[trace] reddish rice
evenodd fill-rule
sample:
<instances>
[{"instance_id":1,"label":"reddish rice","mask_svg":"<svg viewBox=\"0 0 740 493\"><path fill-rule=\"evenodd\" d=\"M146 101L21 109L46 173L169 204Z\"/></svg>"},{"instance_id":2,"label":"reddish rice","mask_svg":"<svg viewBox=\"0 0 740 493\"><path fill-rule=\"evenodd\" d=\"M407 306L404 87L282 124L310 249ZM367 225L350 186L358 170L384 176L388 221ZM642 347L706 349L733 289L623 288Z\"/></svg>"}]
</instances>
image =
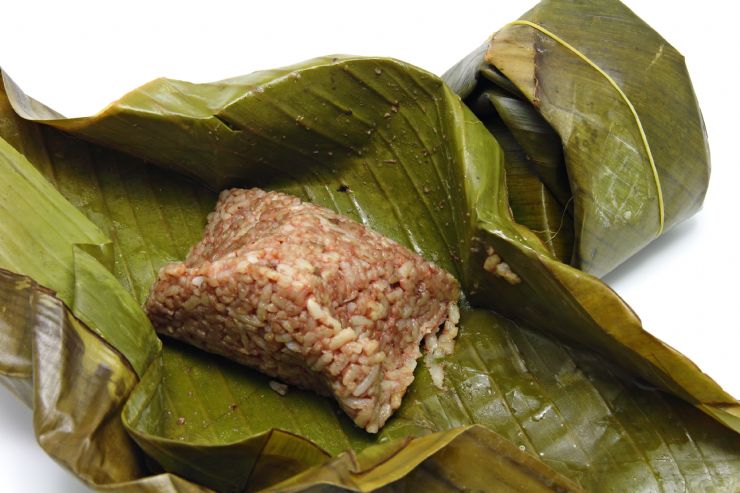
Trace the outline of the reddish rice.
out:
<instances>
[{"instance_id":1,"label":"reddish rice","mask_svg":"<svg viewBox=\"0 0 740 493\"><path fill-rule=\"evenodd\" d=\"M215 210L209 217L203 240L192 248L185 261L163 266L145 307L157 331L255 368L286 383L333 396L356 424L375 433L398 407L412 379L423 338L435 357L452 352L456 333L458 284L449 273L391 240L329 210L283 194L255 189L233 189L222 192ZM439 366L431 370L436 384L443 384Z\"/></svg>"}]
</instances>

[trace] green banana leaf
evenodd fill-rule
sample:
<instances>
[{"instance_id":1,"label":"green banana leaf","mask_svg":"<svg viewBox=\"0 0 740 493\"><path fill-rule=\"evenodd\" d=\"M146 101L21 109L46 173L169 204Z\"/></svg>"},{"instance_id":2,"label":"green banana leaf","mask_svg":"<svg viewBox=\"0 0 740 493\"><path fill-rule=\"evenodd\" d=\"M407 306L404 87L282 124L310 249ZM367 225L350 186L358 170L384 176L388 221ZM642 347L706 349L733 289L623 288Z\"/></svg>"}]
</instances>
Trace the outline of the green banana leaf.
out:
<instances>
[{"instance_id":1,"label":"green banana leaf","mask_svg":"<svg viewBox=\"0 0 740 493\"><path fill-rule=\"evenodd\" d=\"M431 259L458 276L474 306L492 309L514 320L597 350L652 384L696 404L722 407L738 413L737 403L690 362L643 331L639 320L605 284L551 258L548 250L532 231L512 221L506 192L503 154L494 139L437 77L394 60L346 57L318 59L296 66L212 84L195 84L159 79L127 95L91 119L43 120L47 123L113 148L125 147L124 140L132 142L130 151L145 161L172 169L198 154L210 161L192 172L216 186L255 185L287 192L347 214ZM197 238L186 233L201 229L208 206L182 233L169 223L173 213L153 205L145 208L152 218L130 220L135 231L115 231L116 236L157 237L157 242L172 241L169 251L183 253ZM158 267L171 258L157 259L158 251L147 251L146 268L133 267L128 274L141 303ZM497 252L523 280L515 286L482 269L490 247ZM10 84L10 98L23 116L37 105ZM94 184L86 183L74 193L89 195ZM221 176L243 174L241 181L222 181ZM162 147L170 147L172 158L162 159ZM133 189L131 177L126 175L124 188ZM138 241L135 254L142 256L142 243ZM357 94L367 94L361 105L357 103ZM140 188L151 190L155 186L150 182ZM315 107L316 116L304 116ZM152 136L165 143L158 147ZM130 200L147 200L142 195ZM162 194L151 198L159 202Z\"/></svg>"},{"instance_id":2,"label":"green banana leaf","mask_svg":"<svg viewBox=\"0 0 740 493\"><path fill-rule=\"evenodd\" d=\"M75 314L123 353L134 368L140 373L147 368L161 347L149 321L133 298L109 271L90 252L105 260L111 243L98 228L73 207L5 140L0 140L0 186L3 192L3 200L0 209L3 219L0 229L3 239L3 250L0 256L0 267L29 276L56 292Z\"/></svg>"},{"instance_id":3,"label":"green banana leaf","mask_svg":"<svg viewBox=\"0 0 740 493\"><path fill-rule=\"evenodd\" d=\"M559 176L566 169L562 165L562 152L558 137L528 104L496 88L489 87L479 94L468 98L468 105L484 123L504 151L506 181L510 207L515 220L531 229L540 239L553 257L565 263L570 263L573 256L573 232L571 200L566 176ZM499 115L515 119L506 123ZM529 129L529 133L520 132L520 128ZM526 150L519 142L526 144Z\"/></svg>"},{"instance_id":4,"label":"green banana leaf","mask_svg":"<svg viewBox=\"0 0 740 493\"><path fill-rule=\"evenodd\" d=\"M206 85L159 79L125 96L92 118L67 120L24 95L7 77L0 103L1 208L0 266L10 270L2 305L19 309L0 311L1 380L34 407L38 422L48 430L47 450L91 485L117 491L203 491L200 485L224 491L342 487L366 492L375 488L484 489L499 485L503 491L652 490L735 490L740 482L739 404L689 361L643 331L637 316L602 282L556 260L568 256L568 242L554 246L553 206L568 207L556 190L557 173L525 173L526 168L510 163L511 149L533 155L532 146L510 129L510 147L502 150L486 128L437 77L395 60L335 57ZM256 186L285 191L337 210L406 245L458 275L468 296L456 353L446 361L447 389L440 393L421 366L400 410L377 437L356 429L331 401L293 388L284 398L269 390L268 380L254 371L165 339L162 349L139 308L160 265L182 257L199 236L221 186ZM525 180L541 179L550 233L534 232L512 220L506 182L518 170ZM30 297L13 298L19 284L58 307L68 306L53 343L33 343L45 333ZM492 247L520 278L514 285L482 268ZM100 459L117 454L129 456L133 465L121 468ZM109 419L78 422L86 404ZM79 371L63 372L53 365L85 360ZM80 442L102 449L95 460L81 452ZM18 274L26 275L57 293L56 297ZM37 259L48 256L51 267L39 268ZM76 397L82 391L97 395L95 400ZM45 370L51 381L39 388ZM52 357L67 350L76 357ZM34 357L49 364L34 368Z\"/></svg>"},{"instance_id":5,"label":"green banana leaf","mask_svg":"<svg viewBox=\"0 0 740 493\"><path fill-rule=\"evenodd\" d=\"M703 201L709 178L709 152L704 124L682 55L618 0L574 1L544 0L516 21L499 30L484 44L443 75L443 79L466 101L485 122L502 122L528 155L530 167L561 205L558 215L543 201L540 216L565 215L571 217L575 245L573 265L596 276L603 276L665 231L697 212ZM521 193L535 198L542 194L537 183ZM573 211L562 210L572 199ZM547 223L540 222L538 229L548 230Z\"/></svg>"},{"instance_id":6,"label":"green banana leaf","mask_svg":"<svg viewBox=\"0 0 740 493\"><path fill-rule=\"evenodd\" d=\"M5 382L14 381L16 390L28 404L33 404L34 426L40 445L54 458L74 471L79 477L92 484L109 482L143 474L146 469L141 456L137 453L121 423L120 409L137 381L136 374L126 358L72 315L59 298L51 291L38 285L27 277L11 273L3 269L0 273L0 290L4 309L0 317L3 341L0 365Z\"/></svg>"},{"instance_id":7,"label":"green banana leaf","mask_svg":"<svg viewBox=\"0 0 740 493\"><path fill-rule=\"evenodd\" d=\"M4 383L12 382L29 405L33 402L35 427L41 446L52 456L75 472L80 478L104 491L203 492L210 490L169 474L148 475L144 459L125 432L119 412L137 379L133 369L122 355L76 318L55 294L26 277L0 269L0 295L7 310L0 311L3 342L0 365ZM448 432L371 447L361 454L344 454L331 463L289 479L290 484L271 488L275 491L302 490L308 485L327 483L367 490L393 482L390 487L397 490L406 480L423 485L471 484L468 478L459 478L459 462L472 450L480 451L481 462L468 465L467 470L474 473L474 484L499 484L508 491L582 491L580 487L494 433L482 427L463 427ZM244 465L244 459L258 457L249 486L251 491L261 490L277 478L286 477L326 457L304 440L276 431L254 451L231 446L229 466ZM304 463L291 464L290 457ZM487 458L493 454L497 457L493 463Z\"/></svg>"}]
</instances>

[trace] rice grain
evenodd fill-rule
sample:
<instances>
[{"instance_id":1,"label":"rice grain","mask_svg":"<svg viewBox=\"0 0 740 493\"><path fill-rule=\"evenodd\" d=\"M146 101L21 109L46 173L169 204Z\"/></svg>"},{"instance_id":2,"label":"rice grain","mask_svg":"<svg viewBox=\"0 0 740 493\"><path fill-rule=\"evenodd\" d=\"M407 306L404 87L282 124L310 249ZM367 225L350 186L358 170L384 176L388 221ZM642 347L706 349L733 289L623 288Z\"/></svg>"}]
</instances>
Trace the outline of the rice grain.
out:
<instances>
[{"instance_id":1,"label":"rice grain","mask_svg":"<svg viewBox=\"0 0 740 493\"><path fill-rule=\"evenodd\" d=\"M184 262L166 264L160 271L146 304L147 312L159 332L255 368L280 381L333 397L358 426L375 433L400 405L402 397L413 380L413 372L420 354L420 342L427 337L427 359L436 385L444 380L436 361L452 351L457 332L459 284L449 273L387 238L329 210L283 194L255 189L233 189L222 192L215 210L209 216L203 239L191 249ZM280 394L287 388L273 381L269 385Z\"/></svg>"}]
</instances>

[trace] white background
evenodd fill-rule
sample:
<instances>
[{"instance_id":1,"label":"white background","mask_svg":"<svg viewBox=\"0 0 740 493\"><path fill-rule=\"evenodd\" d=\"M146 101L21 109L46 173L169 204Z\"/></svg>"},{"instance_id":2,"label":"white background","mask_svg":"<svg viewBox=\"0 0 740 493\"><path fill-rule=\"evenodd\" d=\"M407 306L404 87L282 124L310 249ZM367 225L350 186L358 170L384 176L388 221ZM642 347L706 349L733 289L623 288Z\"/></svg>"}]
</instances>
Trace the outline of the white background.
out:
<instances>
[{"instance_id":1,"label":"white background","mask_svg":"<svg viewBox=\"0 0 740 493\"><path fill-rule=\"evenodd\" d=\"M321 55L339 53L398 57L439 75L486 39L489 34L517 17L536 2L523 0L432 2L377 1L369 2L241 2L207 1L190 7L183 2L43 2L27 0L3 0L0 12L0 64L27 93L69 117L92 114L127 91L155 77L164 76L198 82L224 78L288 64ZM737 18L727 0L680 1L630 0L626 3L685 55L707 124L713 160L712 180L703 211L658 240L605 279L641 316L646 328L687 355L735 396L740 396L739 347L740 263L737 255L740 163L736 149L740 141L737 42L727 21ZM0 492L69 492L88 491L82 484L47 457L35 443L30 412L4 389L0 388Z\"/></svg>"}]
</instances>

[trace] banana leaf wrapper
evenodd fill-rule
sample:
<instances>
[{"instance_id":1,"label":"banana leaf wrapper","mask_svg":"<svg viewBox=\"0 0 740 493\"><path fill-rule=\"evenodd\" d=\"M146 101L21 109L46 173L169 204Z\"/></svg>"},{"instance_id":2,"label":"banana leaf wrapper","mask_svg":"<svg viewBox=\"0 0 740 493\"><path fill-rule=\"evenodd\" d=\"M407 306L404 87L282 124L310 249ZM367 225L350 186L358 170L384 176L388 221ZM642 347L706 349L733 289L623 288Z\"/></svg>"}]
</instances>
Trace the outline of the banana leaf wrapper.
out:
<instances>
[{"instance_id":1,"label":"banana leaf wrapper","mask_svg":"<svg viewBox=\"0 0 740 493\"><path fill-rule=\"evenodd\" d=\"M7 77L0 108L2 227L0 250L4 307L0 320L2 382L33 407L40 444L91 486L111 491L235 491L331 489L407 491L411 488L534 491L713 489L733 492L740 480L740 450L737 402L685 358L646 333L630 309L601 281L553 258L552 250L532 230L514 222L509 208L504 151L487 129L437 77L393 59L334 57L211 84L196 84L160 79L130 93L94 117L67 120L24 95ZM360 432L326 399L293 388L285 398L270 391L267 379L251 370L165 339L161 346L139 308L160 265L181 258L200 235L219 188L232 185L257 186L287 192L337 210L406 245L459 276L470 304L464 311L456 353L446 361L447 390L439 392L422 366L398 413L376 437ZM521 279L514 285L482 268L492 247Z\"/></svg>"},{"instance_id":2,"label":"banana leaf wrapper","mask_svg":"<svg viewBox=\"0 0 740 493\"><path fill-rule=\"evenodd\" d=\"M702 117L682 55L624 5L614 0L577 1L544 0L520 18L499 30L483 45L444 74L443 78L470 106L507 150L512 208L515 218L535 230L558 258L596 276L605 275L651 241L699 210L706 193L710 171L709 149Z\"/></svg>"}]
</instances>

